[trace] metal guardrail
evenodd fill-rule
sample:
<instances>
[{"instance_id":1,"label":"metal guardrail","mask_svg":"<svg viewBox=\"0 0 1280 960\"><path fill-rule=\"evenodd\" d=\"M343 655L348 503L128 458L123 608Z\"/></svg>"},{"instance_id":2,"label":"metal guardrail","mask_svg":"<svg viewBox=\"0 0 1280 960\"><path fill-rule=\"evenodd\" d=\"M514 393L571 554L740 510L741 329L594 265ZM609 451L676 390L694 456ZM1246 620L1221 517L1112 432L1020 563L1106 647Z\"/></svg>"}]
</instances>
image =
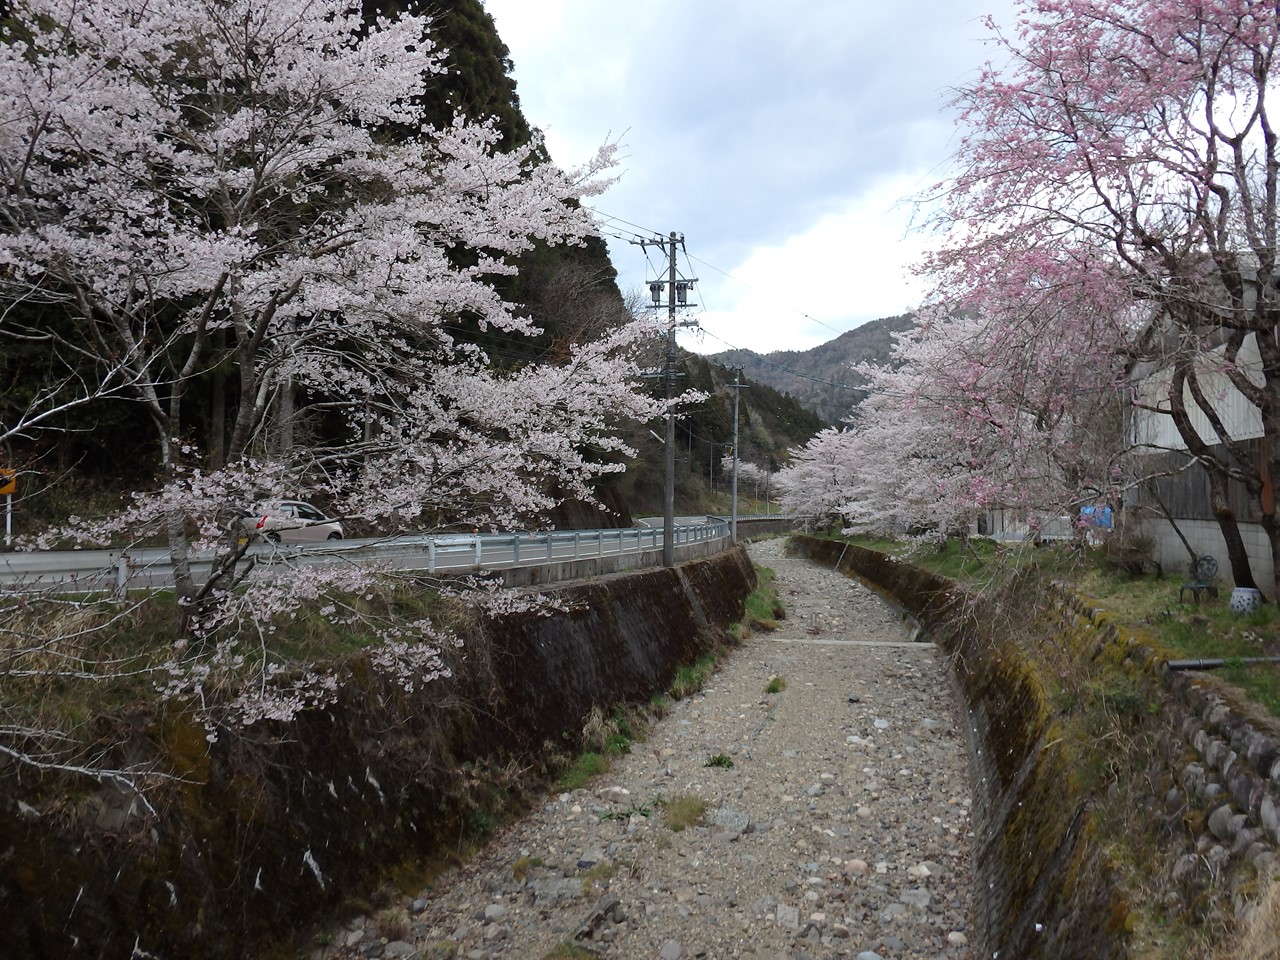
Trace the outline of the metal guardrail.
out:
<instances>
[{"instance_id":1,"label":"metal guardrail","mask_svg":"<svg viewBox=\"0 0 1280 960\"><path fill-rule=\"evenodd\" d=\"M660 528L618 528L608 529L510 533L421 535L289 545L262 543L252 545L242 563L253 563L252 577L272 578L302 566L316 566L340 562L377 565L387 570L455 573L470 570L498 570L661 551L663 532ZM173 586L172 566L167 551L159 547L127 550L54 551L33 553L17 552L0 554L0 593L126 594L131 590L161 590ZM719 518L708 518L707 522L677 525L674 532L675 546L730 538L729 525ZM212 554L193 555L190 567L197 582L208 576L213 560Z\"/></svg>"}]
</instances>

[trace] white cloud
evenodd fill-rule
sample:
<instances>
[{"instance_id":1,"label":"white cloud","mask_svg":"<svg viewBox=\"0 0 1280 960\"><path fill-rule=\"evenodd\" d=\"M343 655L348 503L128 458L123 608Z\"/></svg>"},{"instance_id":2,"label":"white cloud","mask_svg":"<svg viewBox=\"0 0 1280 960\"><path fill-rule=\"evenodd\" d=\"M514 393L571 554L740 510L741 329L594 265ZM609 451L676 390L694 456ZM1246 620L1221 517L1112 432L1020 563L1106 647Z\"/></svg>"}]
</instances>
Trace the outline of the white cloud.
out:
<instances>
[{"instance_id":1,"label":"white cloud","mask_svg":"<svg viewBox=\"0 0 1280 960\"><path fill-rule=\"evenodd\" d=\"M694 316L708 333L706 337L686 336L685 346L703 352L717 352L731 345L761 352L808 349L872 319L900 314L917 308L923 293L922 283L909 270L925 250L927 237L910 231L911 209L898 201L918 188L918 179L897 176L880 181L836 211L819 218L810 228L777 244L755 247L740 263L726 269L736 280L728 279L698 263L700 303L704 310Z\"/></svg>"},{"instance_id":2,"label":"white cloud","mask_svg":"<svg viewBox=\"0 0 1280 960\"><path fill-rule=\"evenodd\" d=\"M532 124L544 130L552 156L567 167L582 163L607 139L622 139L621 181L592 206L648 235L683 232L690 254L742 277L748 289L696 264L703 323L723 340L756 350L803 349L867 320L913 308L921 292L905 273L922 248L920 237L904 237L909 212L894 205L936 180L956 142L947 91L971 76L989 53L977 40L986 34L978 18L991 9L1005 20L1014 0L951 0L922 11L887 5L880 0L812 0L784 9L773 0L537 0L486 0L509 49L524 113ZM649 271L640 249L614 239L609 246L624 291L642 290ZM722 347L707 337L693 348L713 353Z\"/></svg>"}]
</instances>

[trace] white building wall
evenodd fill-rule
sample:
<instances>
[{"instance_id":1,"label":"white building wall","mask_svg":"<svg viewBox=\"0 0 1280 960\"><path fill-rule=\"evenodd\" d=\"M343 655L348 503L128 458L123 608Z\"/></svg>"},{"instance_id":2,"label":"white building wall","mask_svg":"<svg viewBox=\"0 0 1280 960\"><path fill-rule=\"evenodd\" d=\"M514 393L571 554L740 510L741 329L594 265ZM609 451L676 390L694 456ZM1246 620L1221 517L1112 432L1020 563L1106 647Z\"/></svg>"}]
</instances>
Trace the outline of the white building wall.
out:
<instances>
[{"instance_id":1,"label":"white building wall","mask_svg":"<svg viewBox=\"0 0 1280 960\"><path fill-rule=\"evenodd\" d=\"M1197 360L1197 373L1204 395L1233 439L1241 440L1257 438L1263 435L1260 411L1235 388L1223 367L1224 348L1219 347ZM1170 415L1135 408L1132 441L1139 446L1150 446L1170 450L1187 449ZM1167 398L1172 375L1172 370L1161 370L1146 377L1138 385L1138 402L1165 410L1169 407ZM1237 367L1255 384L1262 385L1261 362L1255 334L1249 334L1237 356ZM1208 419L1193 399L1189 388L1184 385L1183 394L1185 406L1198 436L1210 445L1220 442Z\"/></svg>"},{"instance_id":2,"label":"white building wall","mask_svg":"<svg viewBox=\"0 0 1280 960\"><path fill-rule=\"evenodd\" d=\"M1174 576L1185 576L1189 574L1190 562L1185 548L1167 520L1150 518L1142 522L1142 531L1156 540L1155 557L1167 574ZM1217 523L1211 520L1178 520L1178 527L1191 543L1198 555L1208 554L1216 559L1219 565L1219 577L1228 587L1233 586L1226 546ZM1239 527L1250 561L1251 570L1257 582L1269 596L1267 585L1275 582L1269 541L1261 526L1254 523L1240 523Z\"/></svg>"},{"instance_id":3,"label":"white building wall","mask_svg":"<svg viewBox=\"0 0 1280 960\"><path fill-rule=\"evenodd\" d=\"M1205 353L1196 363L1201 390L1233 440L1257 439L1263 435L1260 411L1235 388L1224 369L1224 348L1220 347ZM1170 415L1135 408L1131 440L1139 447L1145 445L1164 450L1186 450L1186 444L1178 433ZM1142 532L1156 539L1156 558L1165 570L1175 575L1186 575L1190 570L1186 549L1166 519L1147 518L1142 523ZM1219 561L1219 577L1232 586L1225 542L1216 521L1179 519L1178 526L1199 555L1209 554ZM1274 582L1270 544L1259 523L1239 523L1254 577L1260 585ZM1136 385L1139 402L1167 410L1172 370L1162 370L1148 376ZM1261 362L1255 335L1248 335L1237 356L1237 368L1255 384L1262 385ZM1184 385L1184 403L1196 434L1208 445L1221 441L1189 391Z\"/></svg>"}]
</instances>

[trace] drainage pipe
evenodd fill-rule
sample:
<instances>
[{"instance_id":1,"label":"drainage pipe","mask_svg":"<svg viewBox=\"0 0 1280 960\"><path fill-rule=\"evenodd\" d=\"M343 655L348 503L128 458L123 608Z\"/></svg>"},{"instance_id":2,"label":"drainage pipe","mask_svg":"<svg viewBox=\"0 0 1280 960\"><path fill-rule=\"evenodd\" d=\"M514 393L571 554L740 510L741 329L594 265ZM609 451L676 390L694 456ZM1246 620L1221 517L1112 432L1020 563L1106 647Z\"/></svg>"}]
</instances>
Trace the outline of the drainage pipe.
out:
<instances>
[{"instance_id":1,"label":"drainage pipe","mask_svg":"<svg viewBox=\"0 0 1280 960\"><path fill-rule=\"evenodd\" d=\"M1176 671L1189 670L1208 670L1230 665L1238 665L1280 664L1280 657L1271 656L1269 657L1214 658L1175 660L1166 661L1165 665L1167 669Z\"/></svg>"}]
</instances>

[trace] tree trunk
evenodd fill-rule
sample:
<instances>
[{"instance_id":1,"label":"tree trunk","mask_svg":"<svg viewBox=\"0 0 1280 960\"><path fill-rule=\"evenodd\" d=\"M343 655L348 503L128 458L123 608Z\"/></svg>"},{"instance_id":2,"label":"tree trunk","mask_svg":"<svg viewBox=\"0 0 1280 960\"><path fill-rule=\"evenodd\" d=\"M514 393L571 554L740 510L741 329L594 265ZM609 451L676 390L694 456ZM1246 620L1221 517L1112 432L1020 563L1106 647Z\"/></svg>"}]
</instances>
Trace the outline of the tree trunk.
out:
<instances>
[{"instance_id":1,"label":"tree trunk","mask_svg":"<svg viewBox=\"0 0 1280 960\"><path fill-rule=\"evenodd\" d=\"M1229 501L1227 466L1199 435L1191 421L1186 408L1183 391L1189 379L1195 376L1192 361L1187 355L1179 358L1173 372L1168 394L1171 415L1175 425L1189 452L1203 467L1209 480L1211 509L1224 539L1235 585L1239 587L1255 587L1249 559L1240 533L1238 521ZM1216 418L1208 404L1200 404L1202 411L1216 424ZM1192 386L1193 395L1200 393L1197 386ZM1220 436L1226 432L1220 429Z\"/></svg>"},{"instance_id":2,"label":"tree trunk","mask_svg":"<svg viewBox=\"0 0 1280 960\"><path fill-rule=\"evenodd\" d=\"M1273 566L1272 590L1271 599L1280 601L1280 524L1277 520L1274 484L1274 477L1280 464L1273 460L1272 447L1268 438L1273 434L1264 434L1260 441L1259 460L1259 468L1262 479L1262 489L1260 497L1260 524L1267 535L1270 547ZM1264 428L1269 425L1264 417Z\"/></svg>"},{"instance_id":3,"label":"tree trunk","mask_svg":"<svg viewBox=\"0 0 1280 960\"><path fill-rule=\"evenodd\" d=\"M216 366L212 376L210 396L210 426L208 462L211 469L218 470L226 465L226 430L227 376L221 365L226 344L225 330L218 329L212 336L212 352Z\"/></svg>"},{"instance_id":4,"label":"tree trunk","mask_svg":"<svg viewBox=\"0 0 1280 960\"><path fill-rule=\"evenodd\" d=\"M294 424L296 412L292 376L286 376L280 385L277 406L278 417L276 435L276 454L282 461L287 460L294 448Z\"/></svg>"},{"instance_id":5,"label":"tree trunk","mask_svg":"<svg viewBox=\"0 0 1280 960\"><path fill-rule=\"evenodd\" d=\"M1230 508L1227 480L1219 471L1208 469L1211 505L1214 515L1224 539L1235 586L1256 588L1248 556L1234 511Z\"/></svg>"}]
</instances>

